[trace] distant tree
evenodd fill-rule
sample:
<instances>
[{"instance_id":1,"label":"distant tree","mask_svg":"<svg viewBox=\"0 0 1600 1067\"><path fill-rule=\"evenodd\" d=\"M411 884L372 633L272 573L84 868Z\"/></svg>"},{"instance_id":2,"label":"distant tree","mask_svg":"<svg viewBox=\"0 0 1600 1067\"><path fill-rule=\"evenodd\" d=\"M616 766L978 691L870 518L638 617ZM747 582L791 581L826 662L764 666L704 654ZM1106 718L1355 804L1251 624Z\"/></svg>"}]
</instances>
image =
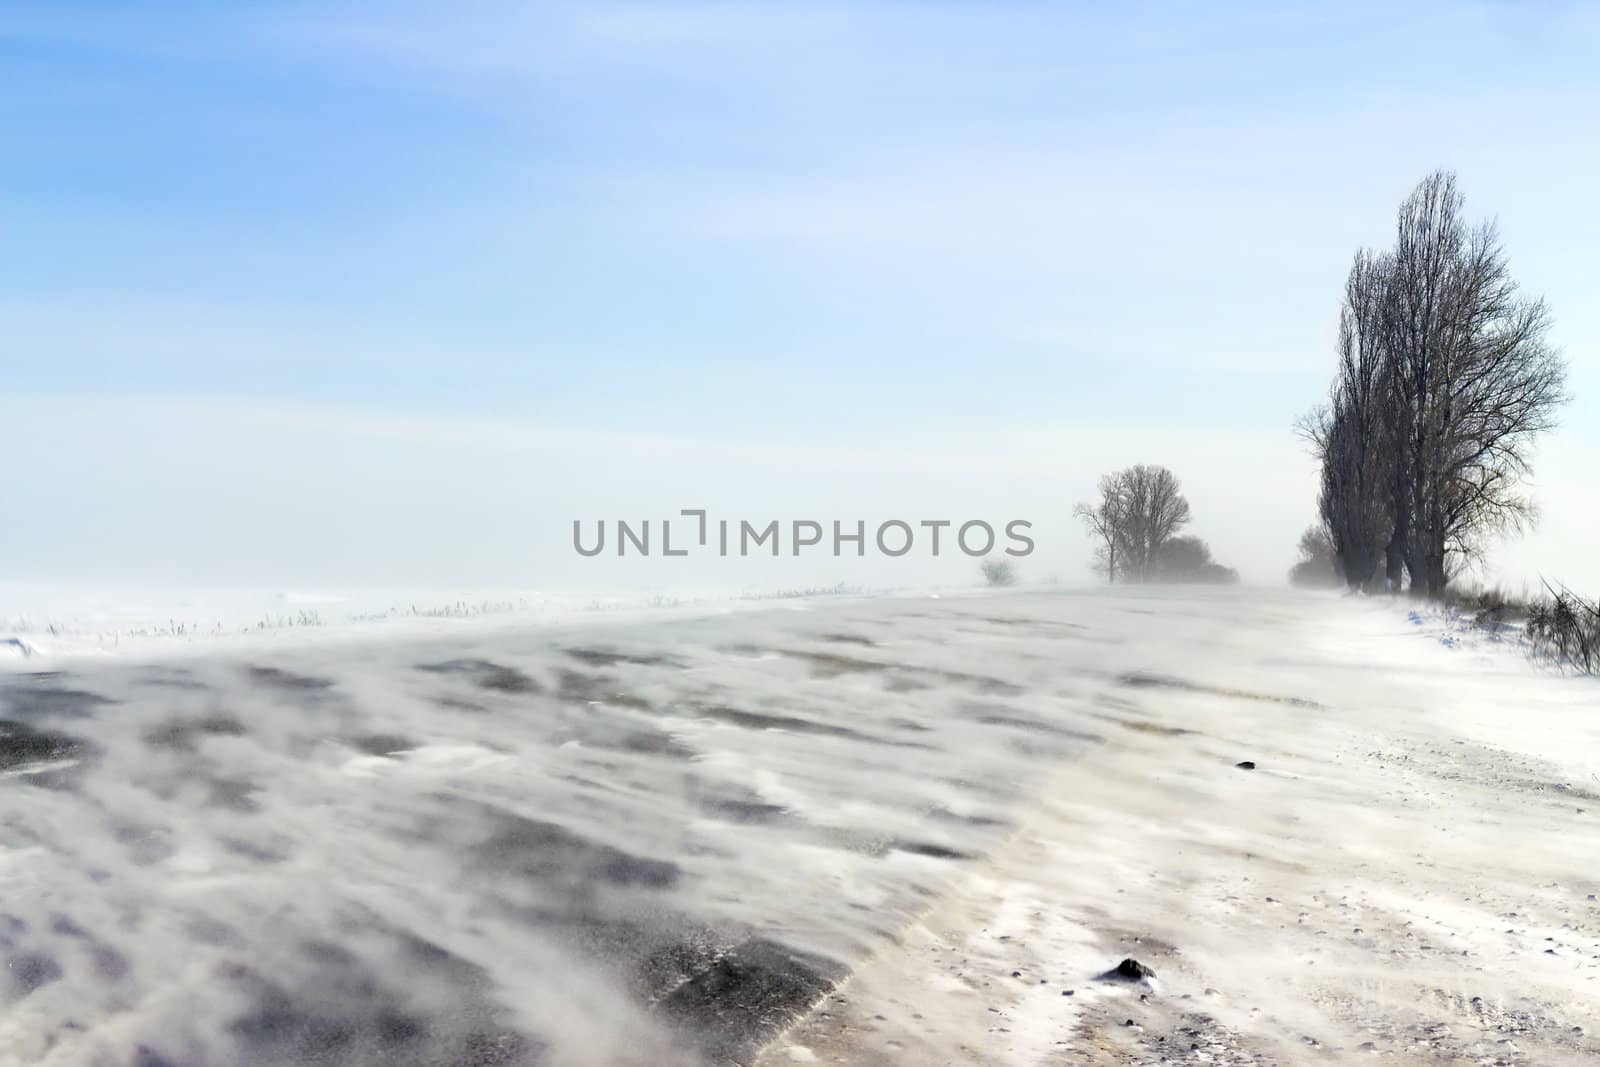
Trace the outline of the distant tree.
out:
<instances>
[{"instance_id":1,"label":"distant tree","mask_svg":"<svg viewBox=\"0 0 1600 1067\"><path fill-rule=\"evenodd\" d=\"M1155 576L1157 559L1162 549L1190 519L1190 509L1175 475L1165 467L1140 464L1101 477L1097 502L1078 504L1073 511L1096 542L1096 569L1104 572L1112 583L1120 576L1128 581L1145 582Z\"/></svg>"},{"instance_id":2,"label":"distant tree","mask_svg":"<svg viewBox=\"0 0 1600 1067\"><path fill-rule=\"evenodd\" d=\"M1240 580L1239 573L1233 568L1217 563L1209 563L1191 576L1188 581L1197 583L1221 585L1229 585L1238 584Z\"/></svg>"},{"instance_id":3,"label":"distant tree","mask_svg":"<svg viewBox=\"0 0 1600 1067\"><path fill-rule=\"evenodd\" d=\"M1202 539L1192 536L1177 536L1166 541L1159 550L1154 565L1155 573L1164 578L1180 577L1197 572L1214 562L1209 547Z\"/></svg>"},{"instance_id":4,"label":"distant tree","mask_svg":"<svg viewBox=\"0 0 1600 1067\"><path fill-rule=\"evenodd\" d=\"M1324 526L1314 525L1307 528L1302 534L1298 544L1299 558L1288 574L1291 584L1307 588L1331 588L1344 583L1346 579L1340 568L1333 542Z\"/></svg>"},{"instance_id":5,"label":"distant tree","mask_svg":"<svg viewBox=\"0 0 1600 1067\"><path fill-rule=\"evenodd\" d=\"M1126 510L1126 502L1120 471L1101 476L1098 485L1099 499L1093 503L1078 503L1074 509L1074 516L1080 520L1096 543L1095 554L1095 569L1105 575L1108 583L1114 583L1118 574L1120 541L1122 537Z\"/></svg>"},{"instance_id":6,"label":"distant tree","mask_svg":"<svg viewBox=\"0 0 1600 1067\"><path fill-rule=\"evenodd\" d=\"M1238 580L1237 572L1216 562L1208 545L1201 538L1190 536L1177 536L1166 541L1158 551L1153 575L1163 581L1172 582L1222 584L1235 584Z\"/></svg>"},{"instance_id":7,"label":"distant tree","mask_svg":"<svg viewBox=\"0 0 1600 1067\"><path fill-rule=\"evenodd\" d=\"M1182 494L1177 477L1166 467L1140 464L1129 468L1121 473L1125 505L1121 543L1126 572L1136 581L1149 581L1161 549L1191 519L1190 506Z\"/></svg>"}]
</instances>

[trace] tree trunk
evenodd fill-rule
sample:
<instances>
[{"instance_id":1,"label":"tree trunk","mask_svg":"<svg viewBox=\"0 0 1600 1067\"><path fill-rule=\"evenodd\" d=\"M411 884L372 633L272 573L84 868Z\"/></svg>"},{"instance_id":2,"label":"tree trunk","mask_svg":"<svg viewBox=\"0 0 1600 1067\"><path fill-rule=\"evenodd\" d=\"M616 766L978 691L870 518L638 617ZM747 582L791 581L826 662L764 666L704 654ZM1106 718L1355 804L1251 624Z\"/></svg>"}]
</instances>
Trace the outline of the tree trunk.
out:
<instances>
[{"instance_id":1,"label":"tree trunk","mask_svg":"<svg viewBox=\"0 0 1600 1067\"><path fill-rule=\"evenodd\" d=\"M1416 573L1410 562L1410 504L1408 489L1402 477L1396 476L1393 506L1393 532L1386 548L1389 591L1397 595L1402 589L1405 572ZM1402 457L1396 461L1403 464L1406 460Z\"/></svg>"}]
</instances>

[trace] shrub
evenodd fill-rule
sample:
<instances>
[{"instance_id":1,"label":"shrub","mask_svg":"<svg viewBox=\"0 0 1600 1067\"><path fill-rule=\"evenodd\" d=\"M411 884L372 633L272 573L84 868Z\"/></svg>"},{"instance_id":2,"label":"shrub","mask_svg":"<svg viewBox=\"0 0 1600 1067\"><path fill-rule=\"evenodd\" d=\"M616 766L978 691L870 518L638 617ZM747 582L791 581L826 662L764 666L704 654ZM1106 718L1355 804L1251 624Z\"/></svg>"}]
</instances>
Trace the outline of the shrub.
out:
<instances>
[{"instance_id":1,"label":"shrub","mask_svg":"<svg viewBox=\"0 0 1600 1067\"><path fill-rule=\"evenodd\" d=\"M1169 539L1158 550L1153 575L1162 582L1209 584L1237 584L1239 577L1236 571L1215 561L1206 542L1197 537L1182 536Z\"/></svg>"},{"instance_id":2,"label":"shrub","mask_svg":"<svg viewBox=\"0 0 1600 1067\"><path fill-rule=\"evenodd\" d=\"M1008 560L996 558L984 559L981 565L981 572L987 584L992 587L1000 587L1009 586L1015 583L1017 577L1014 565Z\"/></svg>"},{"instance_id":3,"label":"shrub","mask_svg":"<svg viewBox=\"0 0 1600 1067\"><path fill-rule=\"evenodd\" d=\"M1600 672L1600 601L1586 601L1563 586L1559 589L1548 585L1549 598L1535 603L1529 609L1526 633L1536 652L1560 663L1590 674Z\"/></svg>"}]
</instances>

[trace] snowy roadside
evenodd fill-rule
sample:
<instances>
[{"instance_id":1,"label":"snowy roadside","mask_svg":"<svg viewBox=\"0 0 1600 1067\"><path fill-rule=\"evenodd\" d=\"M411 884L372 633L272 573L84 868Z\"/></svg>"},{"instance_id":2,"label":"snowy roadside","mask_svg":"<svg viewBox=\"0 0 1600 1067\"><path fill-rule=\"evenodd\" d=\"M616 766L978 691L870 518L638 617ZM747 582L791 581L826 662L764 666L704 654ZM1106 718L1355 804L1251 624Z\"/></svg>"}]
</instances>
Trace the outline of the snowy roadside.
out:
<instances>
[{"instance_id":1,"label":"snowy roadside","mask_svg":"<svg viewBox=\"0 0 1600 1067\"><path fill-rule=\"evenodd\" d=\"M1388 605L1330 601L1314 611L1270 604L1256 617L1170 629L1136 657L1152 667L1144 682L1103 701L1107 744L1063 773L1006 843L766 1052L760 1063L1187 1064L1299 1064L1385 1061L1409 1064L1589 1064L1600 1054L1600 876L1593 864L1600 830L1600 685L1529 665L1518 646ZM1156 973L1139 982L1105 974L1128 957Z\"/></svg>"}]
</instances>

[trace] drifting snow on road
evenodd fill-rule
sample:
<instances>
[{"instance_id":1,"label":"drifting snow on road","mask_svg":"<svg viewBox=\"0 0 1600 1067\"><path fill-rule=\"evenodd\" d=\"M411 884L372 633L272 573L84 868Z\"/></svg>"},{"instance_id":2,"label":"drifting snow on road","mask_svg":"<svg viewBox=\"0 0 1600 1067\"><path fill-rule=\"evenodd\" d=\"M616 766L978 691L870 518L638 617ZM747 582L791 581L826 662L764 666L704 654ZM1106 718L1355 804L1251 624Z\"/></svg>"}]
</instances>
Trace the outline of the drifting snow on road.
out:
<instances>
[{"instance_id":1,"label":"drifting snow on road","mask_svg":"<svg viewBox=\"0 0 1600 1067\"><path fill-rule=\"evenodd\" d=\"M837 602L766 611L87 667L33 658L0 681L0 951L6 959L0 1062L76 1065L351 1064L935 1063L1340 1062L1379 1054L1404 1062L1585 1062L1594 1055L1600 876L1593 872L1600 700L1591 684L1537 672L1508 648L1440 640L1389 607L1238 591L1147 591ZM1123 956L1148 964L1152 978L1104 979Z\"/></svg>"}]
</instances>

